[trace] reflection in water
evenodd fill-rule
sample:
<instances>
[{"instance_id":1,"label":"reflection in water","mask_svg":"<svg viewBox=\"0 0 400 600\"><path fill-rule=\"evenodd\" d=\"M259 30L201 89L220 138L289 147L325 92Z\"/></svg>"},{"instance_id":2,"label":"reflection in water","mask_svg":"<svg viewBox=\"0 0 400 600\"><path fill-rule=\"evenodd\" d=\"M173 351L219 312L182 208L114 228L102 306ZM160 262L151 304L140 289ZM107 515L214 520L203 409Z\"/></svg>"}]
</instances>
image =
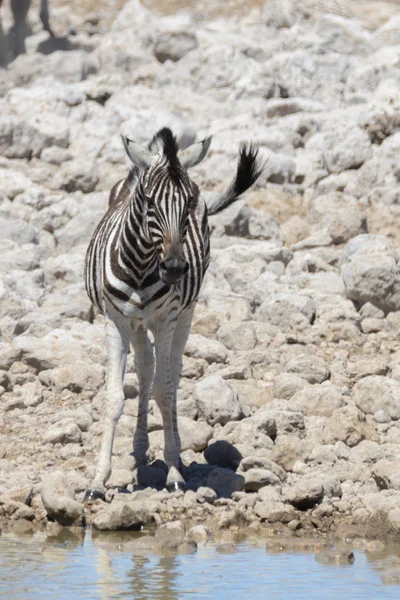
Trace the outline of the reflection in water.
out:
<instances>
[{"instance_id":1,"label":"reflection in water","mask_svg":"<svg viewBox=\"0 0 400 600\"><path fill-rule=\"evenodd\" d=\"M201 548L193 555L159 555L152 537L129 533L85 535L81 532L72 534L66 529L60 536L47 538L42 534L37 534L31 538L17 539L5 534L0 539L0 598L10 600L55 600L118 600L127 598L137 600L179 600L187 598L198 600L206 599L227 600L250 597L254 600L269 598L320 600L322 588L324 600L334 600L345 595L353 600L399 600L399 587L394 585L400 564L399 550L387 548L381 553L355 551L356 560L354 564L343 567L321 565L315 561L314 552L307 554L301 552L272 554L266 551L264 542L261 546L239 545L237 554L219 554L213 546ZM391 585L383 585L381 581L386 581Z\"/></svg>"}]
</instances>

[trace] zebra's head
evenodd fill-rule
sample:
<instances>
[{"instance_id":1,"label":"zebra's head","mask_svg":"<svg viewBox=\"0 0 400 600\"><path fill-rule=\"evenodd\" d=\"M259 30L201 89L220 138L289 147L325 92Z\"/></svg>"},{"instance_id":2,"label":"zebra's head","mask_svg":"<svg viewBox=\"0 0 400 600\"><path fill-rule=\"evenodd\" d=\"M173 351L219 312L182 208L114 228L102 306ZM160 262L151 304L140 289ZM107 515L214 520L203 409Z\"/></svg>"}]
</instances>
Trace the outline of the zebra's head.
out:
<instances>
[{"instance_id":1,"label":"zebra's head","mask_svg":"<svg viewBox=\"0 0 400 600\"><path fill-rule=\"evenodd\" d=\"M138 185L145 200L147 215L147 225L149 237L157 249L159 261L159 275L166 284L177 284L188 271L188 262L184 253L184 245L186 237L190 210L195 208L199 193L197 186L189 177L187 170L201 162L207 154L211 141L211 137L180 152L176 140L169 128L163 128L152 139L147 148L143 148L122 135L122 138L126 152L138 171Z\"/></svg>"}]
</instances>

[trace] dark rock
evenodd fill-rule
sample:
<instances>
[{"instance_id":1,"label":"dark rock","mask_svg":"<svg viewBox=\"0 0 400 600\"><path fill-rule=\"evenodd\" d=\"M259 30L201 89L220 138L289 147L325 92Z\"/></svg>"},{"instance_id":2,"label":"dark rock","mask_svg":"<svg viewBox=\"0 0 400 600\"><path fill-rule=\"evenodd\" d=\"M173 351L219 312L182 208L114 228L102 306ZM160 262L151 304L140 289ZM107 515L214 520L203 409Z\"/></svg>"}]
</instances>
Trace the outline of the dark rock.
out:
<instances>
[{"instance_id":1,"label":"dark rock","mask_svg":"<svg viewBox=\"0 0 400 600\"><path fill-rule=\"evenodd\" d=\"M244 489L245 481L243 476L239 475L228 469L217 467L210 474L207 480L207 486L213 489L217 493L219 497L230 498L235 491L241 491Z\"/></svg>"},{"instance_id":2,"label":"dark rock","mask_svg":"<svg viewBox=\"0 0 400 600\"><path fill-rule=\"evenodd\" d=\"M160 490L164 489L166 484L167 474L161 468L157 468L153 466L140 466L137 470L137 474L136 478L139 485L145 487L151 487Z\"/></svg>"},{"instance_id":3,"label":"dark rock","mask_svg":"<svg viewBox=\"0 0 400 600\"><path fill-rule=\"evenodd\" d=\"M242 455L237 449L237 448L227 441L223 440L218 440L208 446L204 452L204 456L209 464L227 468L231 467L236 469L242 459Z\"/></svg>"}]
</instances>

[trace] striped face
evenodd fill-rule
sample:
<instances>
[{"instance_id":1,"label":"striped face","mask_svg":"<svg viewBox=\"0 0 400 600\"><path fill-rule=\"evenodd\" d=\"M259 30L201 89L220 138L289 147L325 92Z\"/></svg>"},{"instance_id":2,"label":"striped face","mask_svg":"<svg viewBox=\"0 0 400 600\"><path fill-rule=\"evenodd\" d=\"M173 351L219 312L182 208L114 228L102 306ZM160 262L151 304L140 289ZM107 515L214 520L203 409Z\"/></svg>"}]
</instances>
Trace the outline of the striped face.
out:
<instances>
[{"instance_id":1,"label":"striped face","mask_svg":"<svg viewBox=\"0 0 400 600\"><path fill-rule=\"evenodd\" d=\"M188 271L188 262L185 256L184 247L188 225L190 209L193 203L194 187L185 170L179 163L174 165L173 171L166 159L162 158L155 165L149 168L144 177L143 188L147 204L147 222L149 235L159 254L159 273L162 280L168 284L177 284Z\"/></svg>"}]
</instances>

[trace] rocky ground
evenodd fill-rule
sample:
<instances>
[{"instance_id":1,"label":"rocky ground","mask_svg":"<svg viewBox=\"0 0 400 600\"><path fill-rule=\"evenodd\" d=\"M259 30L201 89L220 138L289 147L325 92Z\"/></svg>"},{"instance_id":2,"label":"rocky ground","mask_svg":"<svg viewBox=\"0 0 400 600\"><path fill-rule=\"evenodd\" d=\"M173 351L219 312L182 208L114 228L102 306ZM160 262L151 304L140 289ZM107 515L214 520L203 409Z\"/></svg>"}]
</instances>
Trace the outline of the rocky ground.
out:
<instances>
[{"instance_id":1,"label":"rocky ground","mask_svg":"<svg viewBox=\"0 0 400 600\"><path fill-rule=\"evenodd\" d=\"M55 2L51 13L58 39L50 41L32 15L34 35L27 39L27 51L0 73L0 516L4 527L38 528L53 520L62 524L92 523L99 531L178 521L221 531L244 527L256 533L281 527L288 533L351 534L397 540L400 536L400 274L399 270L400 138L400 15L394 2L355 3L315 0L254 2L246 13L233 1L231 11L208 10L206 2L166 16L157 11L158 3L132 1L95 3L84 16L66 11L65 2ZM109 187L126 174L128 166L118 133L144 143L162 126L171 126L183 146L212 133L214 137L210 157L191 174L203 190L221 189L234 174L239 141L250 140L259 145L267 169L255 188L235 206L213 220L212 262L202 291L185 355L178 407L188 492L169 495L165 490L161 417L153 400L150 409L150 435L153 463L131 474L131 453L138 391L132 355L127 363L125 412L118 425L107 505L99 501L84 511L81 502L93 470L100 439L106 357L102 316L95 314L85 293L82 277L84 254L94 228L105 210Z\"/></svg>"}]
</instances>

